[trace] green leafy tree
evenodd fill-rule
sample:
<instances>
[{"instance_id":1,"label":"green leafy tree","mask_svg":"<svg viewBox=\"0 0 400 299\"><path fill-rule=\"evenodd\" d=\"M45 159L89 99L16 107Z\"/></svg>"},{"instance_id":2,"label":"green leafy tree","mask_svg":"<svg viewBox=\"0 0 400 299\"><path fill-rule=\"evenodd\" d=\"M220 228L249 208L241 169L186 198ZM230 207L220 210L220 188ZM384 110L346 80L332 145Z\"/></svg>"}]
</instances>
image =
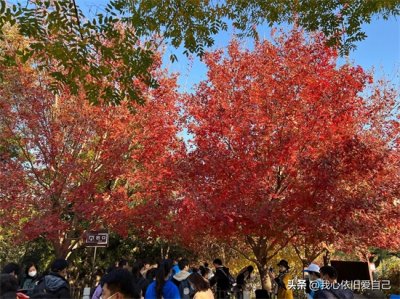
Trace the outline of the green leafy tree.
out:
<instances>
[{"instance_id":1,"label":"green leafy tree","mask_svg":"<svg viewBox=\"0 0 400 299\"><path fill-rule=\"evenodd\" d=\"M64 71L53 72L53 91L60 91L63 82L68 84L74 93L83 88L89 95L88 100L96 104L101 100L114 104L118 104L125 99L138 102L144 101L139 90L131 85L133 77L143 79L151 87L155 87L157 83L149 71L156 48L164 42L176 48L183 46L185 54L195 53L202 56L206 48L214 44L214 35L222 30L227 30L229 21L244 35L257 37L257 24L295 23L310 31L320 30L328 37L327 42L340 47L343 55L355 47L355 42L365 39L366 35L361 29L361 24L371 22L372 17L376 15L386 18L400 13L400 0L332 0L328 1L312 0L288 0L270 1L248 0L206 1L192 0L188 1L176 0L159 1L155 0L117 0L109 2L102 13L98 13L93 17L85 16L74 0L31 0L24 4L7 5L6 0L0 0L0 28L9 23L18 25L23 36L34 40L28 49L17 54L24 59L36 56L39 68L50 68L53 63L62 67ZM113 79L116 85L100 91L95 83L86 80L88 75L100 81ZM129 23L134 29L122 33L114 26L120 23ZM125 61L123 65L116 69L110 67L111 62L121 60ZM6 57L1 63L15 63L16 57ZM118 44L118 47L105 45L102 40L110 40L112 45ZM171 61L177 60L176 54L171 54ZM101 56L101 60L94 58Z\"/></svg>"}]
</instances>

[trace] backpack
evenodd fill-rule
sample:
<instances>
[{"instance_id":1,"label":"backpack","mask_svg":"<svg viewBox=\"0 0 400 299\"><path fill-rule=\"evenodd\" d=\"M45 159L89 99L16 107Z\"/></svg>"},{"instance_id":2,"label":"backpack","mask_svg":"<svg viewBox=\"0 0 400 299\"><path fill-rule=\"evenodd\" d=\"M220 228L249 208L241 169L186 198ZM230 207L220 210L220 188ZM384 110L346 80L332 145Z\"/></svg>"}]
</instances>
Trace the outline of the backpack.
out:
<instances>
[{"instance_id":1,"label":"backpack","mask_svg":"<svg viewBox=\"0 0 400 299\"><path fill-rule=\"evenodd\" d=\"M194 290L191 287L189 283L188 279L186 279L182 281L179 283L178 289L179 287L179 292L181 296L182 299L188 298L192 298L194 294Z\"/></svg>"},{"instance_id":2,"label":"backpack","mask_svg":"<svg viewBox=\"0 0 400 299\"><path fill-rule=\"evenodd\" d=\"M225 275L228 280L229 284L229 289L232 293L236 285L236 280L229 272L228 274L224 271L222 267L220 269L223 274Z\"/></svg>"},{"instance_id":3,"label":"backpack","mask_svg":"<svg viewBox=\"0 0 400 299\"><path fill-rule=\"evenodd\" d=\"M58 298L57 294L52 292L47 289L46 281L44 276L35 287L33 291L33 294L29 297L32 298Z\"/></svg>"},{"instance_id":4,"label":"backpack","mask_svg":"<svg viewBox=\"0 0 400 299\"><path fill-rule=\"evenodd\" d=\"M46 289L46 285L44 279L43 280L43 281L38 284L34 289L33 294L29 297L32 298L57 298L57 296L53 293L49 291Z\"/></svg>"},{"instance_id":5,"label":"backpack","mask_svg":"<svg viewBox=\"0 0 400 299\"><path fill-rule=\"evenodd\" d=\"M171 278L173 279L171 280L177 287L178 288L181 299L189 299L193 297L195 292L194 291L190 285L190 284L187 278L181 281L179 281L175 278Z\"/></svg>"}]
</instances>

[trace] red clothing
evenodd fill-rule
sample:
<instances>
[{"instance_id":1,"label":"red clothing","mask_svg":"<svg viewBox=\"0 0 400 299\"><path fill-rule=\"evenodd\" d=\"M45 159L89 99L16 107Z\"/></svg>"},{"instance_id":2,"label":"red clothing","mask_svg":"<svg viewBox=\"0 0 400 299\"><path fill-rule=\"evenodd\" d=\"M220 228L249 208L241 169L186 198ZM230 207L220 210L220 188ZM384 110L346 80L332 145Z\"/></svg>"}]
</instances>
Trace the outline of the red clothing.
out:
<instances>
[{"instance_id":1,"label":"red clothing","mask_svg":"<svg viewBox=\"0 0 400 299\"><path fill-rule=\"evenodd\" d=\"M17 297L17 299L28 299L31 298L27 295L23 293L18 292L16 295Z\"/></svg>"}]
</instances>

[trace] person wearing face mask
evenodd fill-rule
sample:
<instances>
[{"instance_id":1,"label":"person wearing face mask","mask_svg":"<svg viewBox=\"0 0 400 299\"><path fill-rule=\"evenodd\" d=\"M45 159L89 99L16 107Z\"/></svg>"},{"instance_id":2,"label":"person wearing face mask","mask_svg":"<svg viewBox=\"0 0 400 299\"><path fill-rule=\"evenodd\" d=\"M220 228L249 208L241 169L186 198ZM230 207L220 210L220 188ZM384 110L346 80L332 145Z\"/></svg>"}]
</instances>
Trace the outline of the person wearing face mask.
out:
<instances>
[{"instance_id":1,"label":"person wearing face mask","mask_svg":"<svg viewBox=\"0 0 400 299\"><path fill-rule=\"evenodd\" d=\"M133 276L128 270L119 268L114 270L107 274L102 278L102 286L103 286L101 298L104 299L141 299L140 292L133 281Z\"/></svg>"},{"instance_id":2,"label":"person wearing face mask","mask_svg":"<svg viewBox=\"0 0 400 299\"><path fill-rule=\"evenodd\" d=\"M25 277L22 284L22 289L26 291L26 294L30 296L33 294L33 290L38 283L39 279L38 270L38 268L36 264L32 262L31 262L29 263L28 263L25 269Z\"/></svg>"}]
</instances>

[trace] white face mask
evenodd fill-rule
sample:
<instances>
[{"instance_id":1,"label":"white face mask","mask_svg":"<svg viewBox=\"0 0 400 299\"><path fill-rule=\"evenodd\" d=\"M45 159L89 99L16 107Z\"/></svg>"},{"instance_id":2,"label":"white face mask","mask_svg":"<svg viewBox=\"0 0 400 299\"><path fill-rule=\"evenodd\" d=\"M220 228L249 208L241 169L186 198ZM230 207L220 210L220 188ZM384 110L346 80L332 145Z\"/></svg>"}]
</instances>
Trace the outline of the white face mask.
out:
<instances>
[{"instance_id":1,"label":"white face mask","mask_svg":"<svg viewBox=\"0 0 400 299\"><path fill-rule=\"evenodd\" d=\"M35 277L37 273L37 271L31 271L27 274L31 277Z\"/></svg>"},{"instance_id":2,"label":"white face mask","mask_svg":"<svg viewBox=\"0 0 400 299\"><path fill-rule=\"evenodd\" d=\"M100 299L109 299L115 296L117 293L114 293L114 294L107 298L105 298L101 296Z\"/></svg>"}]
</instances>

